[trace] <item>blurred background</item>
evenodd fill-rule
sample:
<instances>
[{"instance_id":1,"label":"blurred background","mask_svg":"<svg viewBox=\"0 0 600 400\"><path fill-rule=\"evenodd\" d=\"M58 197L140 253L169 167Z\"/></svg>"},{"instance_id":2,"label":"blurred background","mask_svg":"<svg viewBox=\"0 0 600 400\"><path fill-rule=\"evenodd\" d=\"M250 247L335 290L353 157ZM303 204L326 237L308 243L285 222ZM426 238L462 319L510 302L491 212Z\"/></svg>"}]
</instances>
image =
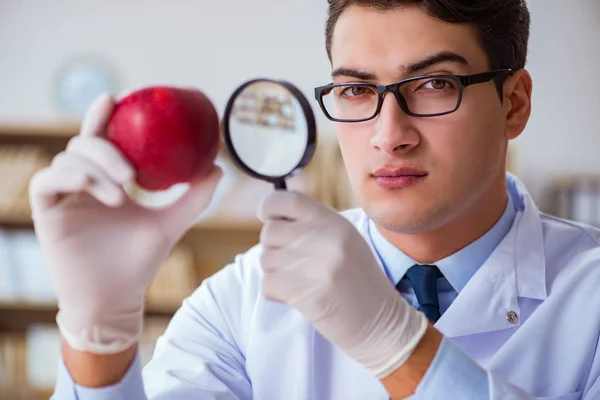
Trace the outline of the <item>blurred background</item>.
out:
<instances>
[{"instance_id":1,"label":"blurred background","mask_svg":"<svg viewBox=\"0 0 600 400\"><path fill-rule=\"evenodd\" d=\"M55 300L32 228L26 188L31 175L50 161L77 131L83 111L100 92L109 91L115 95L140 87L159 84L196 87L208 94L221 116L227 100L238 85L254 77L284 79L296 84L309 100L317 117L319 148L308 169L292 179L291 185L341 210L355 205L335 141L334 126L322 115L313 96L313 87L329 83L330 68L323 43L327 4L326 0L184 1L135 0L77 1L52 0L0 0L0 399L47 399L52 391L61 341L54 325ZM596 0L528 0L533 19L528 66L534 80L533 115L526 131L511 147L509 170L525 182L543 212L600 226L600 89L600 2ZM257 242L261 227L255 219L256 205L271 186L241 175L223 150L218 159L226 173L214 201L203 220L177 246L148 293L146 331L141 350L144 363L150 358L155 340L185 296L189 295L200 282Z\"/></svg>"}]
</instances>

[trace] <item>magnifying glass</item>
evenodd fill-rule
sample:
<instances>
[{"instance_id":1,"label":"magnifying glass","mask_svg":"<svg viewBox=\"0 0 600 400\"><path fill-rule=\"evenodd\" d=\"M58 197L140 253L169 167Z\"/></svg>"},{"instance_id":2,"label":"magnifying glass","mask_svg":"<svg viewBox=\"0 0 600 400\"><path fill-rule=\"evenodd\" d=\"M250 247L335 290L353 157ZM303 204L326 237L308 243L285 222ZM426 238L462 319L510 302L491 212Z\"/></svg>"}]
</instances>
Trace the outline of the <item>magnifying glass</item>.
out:
<instances>
[{"instance_id":1,"label":"magnifying glass","mask_svg":"<svg viewBox=\"0 0 600 400\"><path fill-rule=\"evenodd\" d=\"M273 183L276 189L287 190L286 178L290 177L307 165L313 157L316 146L316 125L314 115L306 97L292 83L261 78L252 80L243 84L233 93L226 106L223 119L223 131L226 148L237 165L250 176Z\"/></svg>"}]
</instances>

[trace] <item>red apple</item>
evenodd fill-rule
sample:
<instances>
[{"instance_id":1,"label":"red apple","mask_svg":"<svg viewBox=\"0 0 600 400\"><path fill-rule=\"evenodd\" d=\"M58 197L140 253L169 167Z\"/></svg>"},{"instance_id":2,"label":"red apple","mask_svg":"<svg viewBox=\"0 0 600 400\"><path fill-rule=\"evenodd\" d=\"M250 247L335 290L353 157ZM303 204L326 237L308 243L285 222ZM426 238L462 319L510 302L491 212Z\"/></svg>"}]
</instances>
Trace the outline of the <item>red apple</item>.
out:
<instances>
[{"instance_id":1,"label":"red apple","mask_svg":"<svg viewBox=\"0 0 600 400\"><path fill-rule=\"evenodd\" d=\"M119 101L108 123L107 130L108 139L117 146L136 170L136 183L145 190L152 191L165 190L176 184L189 182L206 172L215 161L219 148L219 121L217 113L211 101L201 91L184 88L158 86L141 89L128 95Z\"/></svg>"}]
</instances>

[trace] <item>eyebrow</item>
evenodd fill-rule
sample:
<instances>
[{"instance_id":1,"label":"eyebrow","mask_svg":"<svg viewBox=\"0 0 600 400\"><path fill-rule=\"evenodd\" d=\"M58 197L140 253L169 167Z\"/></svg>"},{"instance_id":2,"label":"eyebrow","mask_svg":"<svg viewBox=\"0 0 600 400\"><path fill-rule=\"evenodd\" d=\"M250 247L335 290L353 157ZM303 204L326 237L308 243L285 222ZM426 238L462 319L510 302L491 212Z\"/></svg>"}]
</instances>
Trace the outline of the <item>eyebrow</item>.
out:
<instances>
[{"instance_id":1,"label":"eyebrow","mask_svg":"<svg viewBox=\"0 0 600 400\"><path fill-rule=\"evenodd\" d=\"M397 69L404 75L411 75L441 63L453 63L465 66L468 65L467 60L461 55L451 52L442 52L430 56L407 66L401 66ZM352 68L341 67L334 70L331 75L334 78L340 76L352 77L361 80L376 80L377 78L375 74L363 70Z\"/></svg>"}]
</instances>

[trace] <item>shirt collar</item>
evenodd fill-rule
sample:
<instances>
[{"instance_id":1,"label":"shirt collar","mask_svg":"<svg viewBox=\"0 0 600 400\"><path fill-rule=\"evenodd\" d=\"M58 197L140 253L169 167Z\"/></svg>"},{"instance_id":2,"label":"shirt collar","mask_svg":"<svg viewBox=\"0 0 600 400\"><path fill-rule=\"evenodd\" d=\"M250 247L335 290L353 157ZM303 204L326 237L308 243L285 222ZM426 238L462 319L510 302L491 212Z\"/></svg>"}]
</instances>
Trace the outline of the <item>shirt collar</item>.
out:
<instances>
[{"instance_id":1,"label":"shirt collar","mask_svg":"<svg viewBox=\"0 0 600 400\"><path fill-rule=\"evenodd\" d=\"M508 201L504 213L498 221L491 229L478 239L459 251L435 263L450 284L457 292L461 291L510 230L514 221L517 212L514 201L513 196L518 196L518 193L511 193L515 190L512 185L508 185ZM389 279L395 284L403 278L407 270L417 262L389 242L379 231L373 221L369 219L368 228L368 234L372 241L375 250Z\"/></svg>"}]
</instances>

